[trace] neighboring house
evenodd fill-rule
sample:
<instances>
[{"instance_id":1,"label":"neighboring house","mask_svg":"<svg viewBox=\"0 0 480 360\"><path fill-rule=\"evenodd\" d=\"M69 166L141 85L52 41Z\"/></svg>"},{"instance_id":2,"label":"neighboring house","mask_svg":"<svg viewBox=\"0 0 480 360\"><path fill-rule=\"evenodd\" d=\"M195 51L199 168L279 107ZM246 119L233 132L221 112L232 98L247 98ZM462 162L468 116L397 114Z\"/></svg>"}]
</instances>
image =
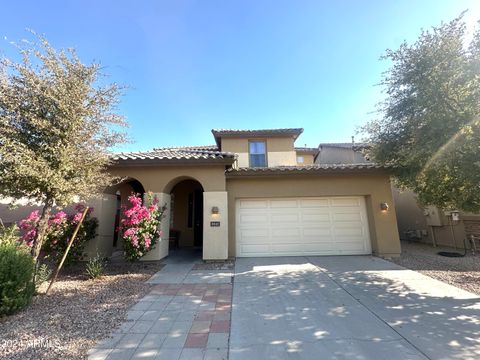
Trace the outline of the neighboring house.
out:
<instances>
[{"instance_id":1,"label":"neighboring house","mask_svg":"<svg viewBox=\"0 0 480 360\"><path fill-rule=\"evenodd\" d=\"M459 212L459 220L453 220L451 216L451 212L445 211L433 206L421 207L418 203L415 193L408 191L404 191L394 188L393 191L397 212L399 233L402 240L419 241L437 245L452 246L464 248L464 238L468 249L470 246L469 241L472 235L477 238L475 246L479 247L480 233L480 214L476 214Z\"/></svg>"},{"instance_id":2,"label":"neighboring house","mask_svg":"<svg viewBox=\"0 0 480 360\"><path fill-rule=\"evenodd\" d=\"M389 173L385 168L369 162L359 160L356 155L333 164L323 158L331 145L314 148L295 147L295 142L304 129L289 129L241 130L212 130L215 145L203 146L161 148L143 152L118 153L113 156L114 164L109 171L125 180L120 185L110 188L96 204L96 211L102 225L97 240L89 244L89 251L98 249L107 255L113 251L115 214L131 192L143 193L149 191L154 193L162 204L167 204L166 215L162 223L163 238L168 239L173 233L179 240L179 245L202 247L204 260L225 259L230 256L344 255L361 254L374 254L385 257L398 256L401 252ZM168 255L170 241L162 241L143 258L147 260L160 259ZM121 241L117 240L116 246L121 246Z\"/></svg>"}]
</instances>

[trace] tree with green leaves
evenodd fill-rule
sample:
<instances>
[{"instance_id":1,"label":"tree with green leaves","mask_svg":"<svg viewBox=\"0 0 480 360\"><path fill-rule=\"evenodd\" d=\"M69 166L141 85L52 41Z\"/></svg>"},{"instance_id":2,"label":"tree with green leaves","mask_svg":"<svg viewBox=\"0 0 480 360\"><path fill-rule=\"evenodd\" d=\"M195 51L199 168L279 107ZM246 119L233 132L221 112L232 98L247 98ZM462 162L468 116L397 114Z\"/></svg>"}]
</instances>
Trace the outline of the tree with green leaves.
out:
<instances>
[{"instance_id":1,"label":"tree with green leaves","mask_svg":"<svg viewBox=\"0 0 480 360\"><path fill-rule=\"evenodd\" d=\"M415 43L410 45L405 42L396 50L388 50L382 59L390 60L392 64L389 70L385 72L381 83L386 91L386 100L379 104L380 117L368 123L363 129L368 135L367 141L371 142L370 157L378 163L390 165L399 185L412 190L416 193L421 204L438 206L443 209L455 209L474 212L480 211L480 33L477 29L471 41L467 41L466 26L462 18L463 14L449 23L444 23L428 31L423 31Z\"/></svg>"},{"instance_id":2,"label":"tree with green leaves","mask_svg":"<svg viewBox=\"0 0 480 360\"><path fill-rule=\"evenodd\" d=\"M110 162L109 151L111 147L124 141L126 135L120 130L125 124L124 118L117 113L117 106L123 88L116 84L104 84L99 64L95 63L88 65L82 63L73 49L56 51L43 36L36 36L36 43L19 48L21 59L18 63L3 57L0 61L0 196L26 200L43 205L31 254L37 259L47 230L49 216L54 206L62 207L76 201L89 198L103 191L113 180L106 170Z\"/></svg>"}]
</instances>

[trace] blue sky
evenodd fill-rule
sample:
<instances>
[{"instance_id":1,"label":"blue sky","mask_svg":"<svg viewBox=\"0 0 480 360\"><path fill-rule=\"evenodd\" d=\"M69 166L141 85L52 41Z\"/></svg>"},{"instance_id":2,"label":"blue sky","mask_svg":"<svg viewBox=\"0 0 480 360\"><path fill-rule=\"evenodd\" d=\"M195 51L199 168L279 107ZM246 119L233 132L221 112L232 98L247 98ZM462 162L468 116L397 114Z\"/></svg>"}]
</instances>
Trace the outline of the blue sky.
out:
<instances>
[{"instance_id":1,"label":"blue sky","mask_svg":"<svg viewBox=\"0 0 480 360\"><path fill-rule=\"evenodd\" d=\"M302 127L306 130L296 145L316 146L319 142L348 141L358 127L374 116L375 104L382 98L381 89L376 85L389 64L378 60L387 48L397 48L403 40L414 41L421 30L452 19L468 8L465 19L471 29L480 17L480 0L319 1L247 0L237 1L213 0L125 1L43 1L10 1L2 4L0 15L0 54L15 58L15 49L10 42L30 37L24 29L29 28L45 35L55 47L75 47L82 60L87 63L96 60L103 65L111 80L131 86L122 100L119 111L127 117L130 126L128 130L132 143L122 146L120 150L141 150L159 146L213 144L210 128L257 128Z\"/></svg>"}]
</instances>

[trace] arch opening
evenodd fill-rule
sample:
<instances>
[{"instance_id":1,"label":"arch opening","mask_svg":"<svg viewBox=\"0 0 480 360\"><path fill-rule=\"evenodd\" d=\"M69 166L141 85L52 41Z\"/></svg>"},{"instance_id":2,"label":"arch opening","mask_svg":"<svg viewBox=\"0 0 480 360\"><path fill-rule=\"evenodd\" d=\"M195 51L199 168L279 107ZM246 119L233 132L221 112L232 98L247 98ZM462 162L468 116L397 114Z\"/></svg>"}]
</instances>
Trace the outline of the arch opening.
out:
<instances>
[{"instance_id":1,"label":"arch opening","mask_svg":"<svg viewBox=\"0 0 480 360\"><path fill-rule=\"evenodd\" d=\"M203 195L204 189L200 182L191 178L183 178L171 187L170 194L171 198L170 215L170 222L169 226L170 230L169 239L169 255L173 251L182 250L183 253L193 253L197 255L202 252L203 246Z\"/></svg>"}]
</instances>

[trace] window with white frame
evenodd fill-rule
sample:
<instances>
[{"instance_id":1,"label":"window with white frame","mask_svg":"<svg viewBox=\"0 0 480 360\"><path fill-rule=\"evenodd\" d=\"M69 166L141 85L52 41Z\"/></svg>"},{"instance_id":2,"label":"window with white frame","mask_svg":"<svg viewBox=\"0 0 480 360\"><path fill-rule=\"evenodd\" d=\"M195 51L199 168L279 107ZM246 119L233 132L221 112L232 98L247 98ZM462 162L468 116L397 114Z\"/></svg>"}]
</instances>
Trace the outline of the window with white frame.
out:
<instances>
[{"instance_id":1,"label":"window with white frame","mask_svg":"<svg viewBox=\"0 0 480 360\"><path fill-rule=\"evenodd\" d=\"M267 165L266 154L266 146L265 141L250 141L249 144L249 151L250 167L266 167Z\"/></svg>"}]
</instances>

